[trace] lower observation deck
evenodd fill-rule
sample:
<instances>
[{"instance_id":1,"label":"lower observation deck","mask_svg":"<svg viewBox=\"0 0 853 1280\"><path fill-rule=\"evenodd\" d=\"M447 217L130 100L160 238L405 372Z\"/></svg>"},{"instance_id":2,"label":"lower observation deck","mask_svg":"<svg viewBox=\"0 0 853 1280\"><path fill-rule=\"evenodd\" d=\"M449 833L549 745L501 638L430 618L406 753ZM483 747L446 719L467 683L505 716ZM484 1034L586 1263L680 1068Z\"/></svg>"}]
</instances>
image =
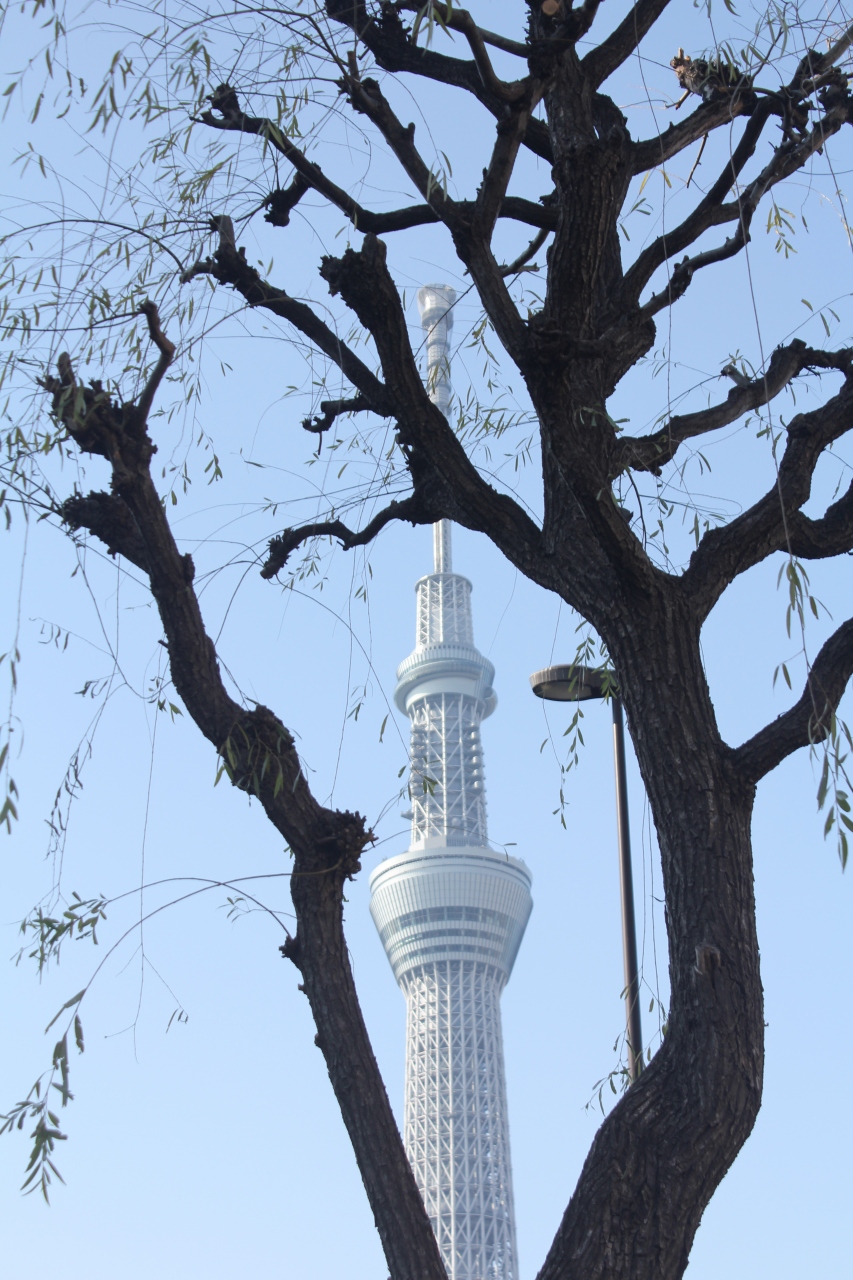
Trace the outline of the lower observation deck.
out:
<instances>
[{"instance_id":1,"label":"lower observation deck","mask_svg":"<svg viewBox=\"0 0 853 1280\"><path fill-rule=\"evenodd\" d=\"M483 847L442 847L420 848L383 861L370 876L371 912L398 983L418 968L449 960L475 962L495 968L502 987L510 975L532 907L530 872L523 862Z\"/></svg>"}]
</instances>

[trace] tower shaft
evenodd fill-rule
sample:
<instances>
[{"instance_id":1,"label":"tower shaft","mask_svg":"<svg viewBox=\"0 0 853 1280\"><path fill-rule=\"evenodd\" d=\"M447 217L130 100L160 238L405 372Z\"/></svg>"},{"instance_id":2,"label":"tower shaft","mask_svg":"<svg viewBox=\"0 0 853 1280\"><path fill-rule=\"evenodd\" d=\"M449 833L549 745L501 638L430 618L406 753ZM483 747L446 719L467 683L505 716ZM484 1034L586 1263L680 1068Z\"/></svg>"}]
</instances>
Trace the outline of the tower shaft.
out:
<instances>
[{"instance_id":1,"label":"tower shaft","mask_svg":"<svg viewBox=\"0 0 853 1280\"><path fill-rule=\"evenodd\" d=\"M417 582L416 650L399 666L395 701L411 720L410 782L412 829L409 851L380 863L371 876L371 912L395 975L407 1001L405 1144L451 1280L517 1280L518 1275L500 1003L531 911L530 874L523 862L489 848L480 724L495 708L494 667L474 646L470 581L452 571L451 524L443 519L433 527L434 571ZM448 287L428 286L418 294L427 347L427 384L431 398L446 414L450 400L448 342L455 294Z\"/></svg>"},{"instance_id":2,"label":"tower shaft","mask_svg":"<svg viewBox=\"0 0 853 1280\"><path fill-rule=\"evenodd\" d=\"M442 961L407 974L402 984L407 1002L405 1144L450 1277L516 1277L516 1249L500 1007L501 982L493 969L476 962Z\"/></svg>"}]
</instances>

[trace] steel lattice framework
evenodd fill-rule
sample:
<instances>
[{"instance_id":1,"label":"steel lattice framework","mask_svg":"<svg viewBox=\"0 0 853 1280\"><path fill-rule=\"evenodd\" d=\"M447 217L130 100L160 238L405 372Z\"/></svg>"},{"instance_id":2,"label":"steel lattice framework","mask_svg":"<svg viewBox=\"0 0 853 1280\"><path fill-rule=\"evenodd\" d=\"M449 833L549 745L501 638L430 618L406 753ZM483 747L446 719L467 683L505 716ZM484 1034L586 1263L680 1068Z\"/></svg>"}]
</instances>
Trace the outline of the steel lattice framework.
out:
<instances>
[{"instance_id":1,"label":"steel lattice framework","mask_svg":"<svg viewBox=\"0 0 853 1280\"><path fill-rule=\"evenodd\" d=\"M411 708L411 770L410 791L413 813L413 839L419 841L444 836L446 844L483 845L487 842L486 811L479 726L480 712L476 700L461 694L438 694L414 703Z\"/></svg>"},{"instance_id":2,"label":"steel lattice framework","mask_svg":"<svg viewBox=\"0 0 853 1280\"><path fill-rule=\"evenodd\" d=\"M481 1277L496 1280L517 1275L515 1235L500 1010L501 976L489 965L449 959L407 974L402 984L407 1000L407 1035L405 1141L450 1276Z\"/></svg>"},{"instance_id":3,"label":"steel lattice framework","mask_svg":"<svg viewBox=\"0 0 853 1280\"><path fill-rule=\"evenodd\" d=\"M405 1144L451 1280L517 1280L518 1271L499 995L510 975L531 909L530 874L522 861L491 851L488 840L480 722L494 710L493 667L474 647L470 581L452 571L450 523L442 520L434 528L434 572L417 582L416 649L399 667L395 701L411 720L410 783L412 835L409 851L385 861L371 875L371 912L396 977L407 1000ZM446 414L450 401L448 346L454 291L433 285L418 292L426 338L430 397Z\"/></svg>"}]
</instances>

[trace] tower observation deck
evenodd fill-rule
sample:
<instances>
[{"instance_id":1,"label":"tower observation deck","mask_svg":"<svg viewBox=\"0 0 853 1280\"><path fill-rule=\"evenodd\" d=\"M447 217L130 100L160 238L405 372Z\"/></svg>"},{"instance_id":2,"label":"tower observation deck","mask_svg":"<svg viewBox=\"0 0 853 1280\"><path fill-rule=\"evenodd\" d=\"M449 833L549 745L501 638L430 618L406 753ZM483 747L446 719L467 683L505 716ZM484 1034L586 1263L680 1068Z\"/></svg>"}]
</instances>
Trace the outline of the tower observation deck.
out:
<instances>
[{"instance_id":1,"label":"tower observation deck","mask_svg":"<svg viewBox=\"0 0 853 1280\"><path fill-rule=\"evenodd\" d=\"M409 851L383 861L371 875L371 913L407 1005L405 1144L451 1280L517 1280L518 1271L499 995L509 978L532 907L530 874L523 862L489 848L480 724L496 707L493 665L474 647L470 581L452 571L450 522L442 521L433 526L434 572L418 580L416 649L398 668L395 702L411 721L410 782L412 825ZM428 389L432 400L446 413L449 404L448 345L455 291L442 285L420 289L418 300L427 340Z\"/></svg>"}]
</instances>

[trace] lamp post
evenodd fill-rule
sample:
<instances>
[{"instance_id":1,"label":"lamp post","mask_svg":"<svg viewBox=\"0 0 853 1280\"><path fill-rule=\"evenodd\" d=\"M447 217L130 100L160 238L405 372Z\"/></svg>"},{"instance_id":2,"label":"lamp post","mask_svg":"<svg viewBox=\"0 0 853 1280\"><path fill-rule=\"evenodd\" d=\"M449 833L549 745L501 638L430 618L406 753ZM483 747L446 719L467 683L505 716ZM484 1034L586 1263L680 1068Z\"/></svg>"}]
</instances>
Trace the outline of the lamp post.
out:
<instances>
[{"instance_id":1,"label":"lamp post","mask_svg":"<svg viewBox=\"0 0 853 1280\"><path fill-rule=\"evenodd\" d=\"M622 925L626 1015L630 1078L633 1083L642 1071L642 1037L639 1000L639 979L628 810L623 708L620 698L603 672L576 664L552 666L536 672L530 678L531 689L540 698L553 701L576 702L609 697L612 711Z\"/></svg>"}]
</instances>

